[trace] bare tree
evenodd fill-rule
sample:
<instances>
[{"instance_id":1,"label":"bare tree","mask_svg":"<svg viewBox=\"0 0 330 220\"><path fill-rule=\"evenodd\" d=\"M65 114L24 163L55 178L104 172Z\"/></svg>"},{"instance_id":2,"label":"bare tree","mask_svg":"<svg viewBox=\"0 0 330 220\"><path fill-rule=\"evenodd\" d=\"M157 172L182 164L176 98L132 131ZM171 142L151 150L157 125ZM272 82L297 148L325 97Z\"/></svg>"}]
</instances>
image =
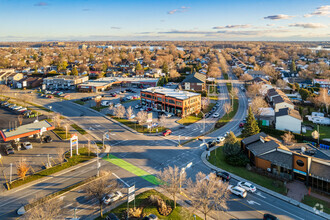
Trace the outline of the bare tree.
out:
<instances>
[{"instance_id":1,"label":"bare tree","mask_svg":"<svg viewBox=\"0 0 330 220\"><path fill-rule=\"evenodd\" d=\"M251 98L253 98L257 96L261 95L261 85L257 84L253 84L249 86L247 90L247 96Z\"/></svg>"},{"instance_id":2,"label":"bare tree","mask_svg":"<svg viewBox=\"0 0 330 220\"><path fill-rule=\"evenodd\" d=\"M111 175L111 173L102 171L100 174L100 177L94 181L88 184L84 187L84 191L92 198L96 200L98 204L100 209L100 214L102 218L103 216L103 198L107 195L116 191L119 187L119 186L118 182L114 179L110 179Z\"/></svg>"},{"instance_id":3,"label":"bare tree","mask_svg":"<svg viewBox=\"0 0 330 220\"><path fill-rule=\"evenodd\" d=\"M61 127L62 120L61 115L62 114L56 113L55 113L53 117L53 119L55 127L59 127L57 128Z\"/></svg>"},{"instance_id":4,"label":"bare tree","mask_svg":"<svg viewBox=\"0 0 330 220\"><path fill-rule=\"evenodd\" d=\"M250 74L246 73L240 76L242 77L238 78L243 81L249 81L253 79L253 78Z\"/></svg>"},{"instance_id":5,"label":"bare tree","mask_svg":"<svg viewBox=\"0 0 330 220\"><path fill-rule=\"evenodd\" d=\"M226 102L224 105L224 109L227 115L231 110L232 112L232 108L230 103Z\"/></svg>"},{"instance_id":6,"label":"bare tree","mask_svg":"<svg viewBox=\"0 0 330 220\"><path fill-rule=\"evenodd\" d=\"M161 115L161 117L159 119L159 125L162 127L166 127L166 121L167 119L165 115Z\"/></svg>"},{"instance_id":7,"label":"bare tree","mask_svg":"<svg viewBox=\"0 0 330 220\"><path fill-rule=\"evenodd\" d=\"M327 113L329 108L330 102L330 95L329 97L327 89L323 88L321 88L319 94L319 96L317 98L318 101L326 107L326 108Z\"/></svg>"},{"instance_id":8,"label":"bare tree","mask_svg":"<svg viewBox=\"0 0 330 220\"><path fill-rule=\"evenodd\" d=\"M267 103L264 99L263 97L259 96L258 96L254 98L251 103L251 109L254 115L257 116L258 119L260 119L260 115L262 114L262 108L264 108L268 107Z\"/></svg>"},{"instance_id":9,"label":"bare tree","mask_svg":"<svg viewBox=\"0 0 330 220\"><path fill-rule=\"evenodd\" d=\"M21 126L23 122L23 118L24 118L22 114L21 114L17 116L19 117L18 118L19 126Z\"/></svg>"},{"instance_id":10,"label":"bare tree","mask_svg":"<svg viewBox=\"0 0 330 220\"><path fill-rule=\"evenodd\" d=\"M20 158L19 162L16 164L17 170L17 175L24 180L24 179L26 175L29 170L29 166L28 163L27 163L25 158Z\"/></svg>"},{"instance_id":11,"label":"bare tree","mask_svg":"<svg viewBox=\"0 0 330 220\"><path fill-rule=\"evenodd\" d=\"M171 167L170 166L166 168L158 174L158 178L162 181L161 187L170 194L174 201L174 209L176 208L176 204L177 194L181 193L180 192L181 184L183 184L185 182L186 178L186 173L178 168L177 166Z\"/></svg>"},{"instance_id":12,"label":"bare tree","mask_svg":"<svg viewBox=\"0 0 330 220\"><path fill-rule=\"evenodd\" d=\"M129 106L126 111L126 115L128 119L131 119L133 114L133 110L131 106Z\"/></svg>"},{"instance_id":13,"label":"bare tree","mask_svg":"<svg viewBox=\"0 0 330 220\"><path fill-rule=\"evenodd\" d=\"M209 97L202 97L201 103L201 107L203 110L207 109L208 105L209 107L210 101Z\"/></svg>"},{"instance_id":14,"label":"bare tree","mask_svg":"<svg viewBox=\"0 0 330 220\"><path fill-rule=\"evenodd\" d=\"M178 70L173 69L171 71L170 69L169 76L171 78L176 78L180 77L180 74L176 71Z\"/></svg>"},{"instance_id":15,"label":"bare tree","mask_svg":"<svg viewBox=\"0 0 330 220\"><path fill-rule=\"evenodd\" d=\"M196 175L196 181L188 180L188 192L192 201L192 204L195 208L200 210L204 215L204 219L206 220L208 213L213 210L227 209L227 202L229 198L228 183L223 182L218 179L216 175L212 173L207 176L200 172Z\"/></svg>"},{"instance_id":16,"label":"bare tree","mask_svg":"<svg viewBox=\"0 0 330 220\"><path fill-rule=\"evenodd\" d=\"M147 120L147 116L148 118L147 113L146 111L141 111L137 113L137 117L139 124L144 124Z\"/></svg>"},{"instance_id":17,"label":"bare tree","mask_svg":"<svg viewBox=\"0 0 330 220\"><path fill-rule=\"evenodd\" d=\"M238 94L239 91L238 90L236 87L232 87L232 88L229 93L231 97L232 101L232 108L235 108L233 107L234 105L234 99Z\"/></svg>"},{"instance_id":18,"label":"bare tree","mask_svg":"<svg viewBox=\"0 0 330 220\"><path fill-rule=\"evenodd\" d=\"M114 108L114 115L119 118L122 118L125 114L125 107L122 105L120 105Z\"/></svg>"},{"instance_id":19,"label":"bare tree","mask_svg":"<svg viewBox=\"0 0 330 220\"><path fill-rule=\"evenodd\" d=\"M287 82L281 79L280 79L276 81L276 86L280 88L281 89L285 89L287 86Z\"/></svg>"},{"instance_id":20,"label":"bare tree","mask_svg":"<svg viewBox=\"0 0 330 220\"><path fill-rule=\"evenodd\" d=\"M296 142L294 138L294 135L290 132L289 132L285 133L285 134L281 136L285 144L289 145L295 142Z\"/></svg>"},{"instance_id":21,"label":"bare tree","mask_svg":"<svg viewBox=\"0 0 330 220\"><path fill-rule=\"evenodd\" d=\"M60 162L61 164L64 160L65 156L65 149L63 148L57 148L57 153L58 159Z\"/></svg>"},{"instance_id":22,"label":"bare tree","mask_svg":"<svg viewBox=\"0 0 330 220\"><path fill-rule=\"evenodd\" d=\"M31 220L29 219L38 220L50 220L57 219L60 214L62 213L62 209L63 201L59 199L52 199L37 205L31 209L24 215L23 219L24 219Z\"/></svg>"}]
</instances>

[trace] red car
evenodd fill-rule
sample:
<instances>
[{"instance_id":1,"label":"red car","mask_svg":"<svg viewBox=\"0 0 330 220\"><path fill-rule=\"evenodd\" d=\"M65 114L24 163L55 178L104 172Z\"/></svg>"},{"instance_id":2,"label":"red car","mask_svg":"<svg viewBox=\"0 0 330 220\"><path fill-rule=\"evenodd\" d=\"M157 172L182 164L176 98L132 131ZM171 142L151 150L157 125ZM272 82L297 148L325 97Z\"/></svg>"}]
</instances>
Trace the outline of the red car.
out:
<instances>
[{"instance_id":1,"label":"red car","mask_svg":"<svg viewBox=\"0 0 330 220\"><path fill-rule=\"evenodd\" d=\"M243 122L239 124L239 127L242 128L244 127L245 123L243 123Z\"/></svg>"},{"instance_id":2,"label":"red car","mask_svg":"<svg viewBox=\"0 0 330 220\"><path fill-rule=\"evenodd\" d=\"M48 94L47 98L51 99L55 97L53 95L49 95Z\"/></svg>"},{"instance_id":3,"label":"red car","mask_svg":"<svg viewBox=\"0 0 330 220\"><path fill-rule=\"evenodd\" d=\"M112 97L116 97L118 95L114 93L113 95L112 93Z\"/></svg>"},{"instance_id":4,"label":"red car","mask_svg":"<svg viewBox=\"0 0 330 220\"><path fill-rule=\"evenodd\" d=\"M171 134L173 132L169 129L167 129L167 130L163 132L163 136L166 136Z\"/></svg>"},{"instance_id":5,"label":"red car","mask_svg":"<svg viewBox=\"0 0 330 220\"><path fill-rule=\"evenodd\" d=\"M152 108L148 107L146 110L148 113L148 111L152 111Z\"/></svg>"}]
</instances>

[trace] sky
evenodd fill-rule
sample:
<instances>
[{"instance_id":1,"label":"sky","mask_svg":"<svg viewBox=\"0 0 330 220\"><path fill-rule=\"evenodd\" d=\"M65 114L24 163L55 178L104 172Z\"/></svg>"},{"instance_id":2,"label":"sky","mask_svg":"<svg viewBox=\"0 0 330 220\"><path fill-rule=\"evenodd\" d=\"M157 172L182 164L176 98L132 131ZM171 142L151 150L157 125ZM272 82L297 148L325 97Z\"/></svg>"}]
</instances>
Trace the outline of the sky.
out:
<instances>
[{"instance_id":1,"label":"sky","mask_svg":"<svg viewBox=\"0 0 330 220\"><path fill-rule=\"evenodd\" d=\"M188 40L208 40L229 41L233 40L296 41L330 41L330 0L202 0L101 0L45 0L41 1L21 0L0 0L0 41L40 41L55 40L60 41L83 40Z\"/></svg>"}]
</instances>

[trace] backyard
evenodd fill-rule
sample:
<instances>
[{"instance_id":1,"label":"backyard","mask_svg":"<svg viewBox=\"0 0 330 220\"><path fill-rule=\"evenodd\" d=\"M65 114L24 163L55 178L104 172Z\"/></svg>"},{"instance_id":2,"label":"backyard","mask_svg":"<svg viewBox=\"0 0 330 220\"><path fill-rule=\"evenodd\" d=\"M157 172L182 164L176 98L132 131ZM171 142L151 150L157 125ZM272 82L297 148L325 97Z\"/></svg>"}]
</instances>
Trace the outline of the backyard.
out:
<instances>
[{"instance_id":1,"label":"backyard","mask_svg":"<svg viewBox=\"0 0 330 220\"><path fill-rule=\"evenodd\" d=\"M320 139L324 139L326 138L330 139L330 126L320 125L319 124L319 129ZM314 126L314 129L312 130L307 130L305 134L305 136L313 137L312 136L312 132L315 130L317 130L317 125L309 121L305 121L302 123L306 125L310 125Z\"/></svg>"}]
</instances>

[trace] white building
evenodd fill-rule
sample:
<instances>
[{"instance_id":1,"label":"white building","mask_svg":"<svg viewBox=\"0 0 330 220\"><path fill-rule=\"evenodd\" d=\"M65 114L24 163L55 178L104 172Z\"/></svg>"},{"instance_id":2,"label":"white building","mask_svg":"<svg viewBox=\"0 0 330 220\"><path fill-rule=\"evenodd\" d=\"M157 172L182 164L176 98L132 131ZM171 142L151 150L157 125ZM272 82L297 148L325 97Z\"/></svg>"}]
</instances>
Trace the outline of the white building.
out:
<instances>
[{"instance_id":1,"label":"white building","mask_svg":"<svg viewBox=\"0 0 330 220\"><path fill-rule=\"evenodd\" d=\"M290 131L294 133L301 133L301 127L302 119L298 111L293 109L287 108L281 108L283 109L279 109L278 112L275 112L275 128L278 130L286 131Z\"/></svg>"}]
</instances>

